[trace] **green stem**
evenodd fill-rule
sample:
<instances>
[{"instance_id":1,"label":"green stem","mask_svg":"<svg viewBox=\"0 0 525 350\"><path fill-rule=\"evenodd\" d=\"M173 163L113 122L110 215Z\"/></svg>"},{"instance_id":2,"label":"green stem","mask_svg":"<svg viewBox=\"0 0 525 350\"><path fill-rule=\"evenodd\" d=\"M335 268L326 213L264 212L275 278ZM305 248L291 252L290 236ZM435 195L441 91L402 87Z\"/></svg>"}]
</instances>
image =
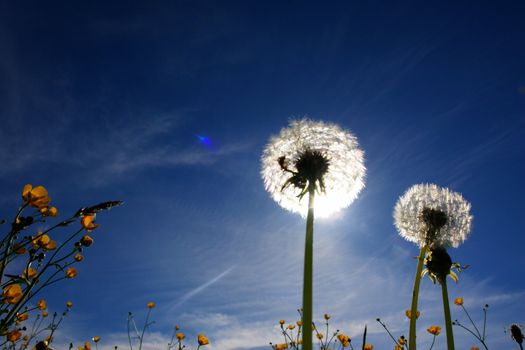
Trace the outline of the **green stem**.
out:
<instances>
[{"instance_id":1,"label":"green stem","mask_svg":"<svg viewBox=\"0 0 525 350\"><path fill-rule=\"evenodd\" d=\"M452 326L452 322L451 318L449 302L447 286L446 280L446 276L445 276L439 280L440 284L441 284L444 313L446 330L447 340L447 350L455 350L454 344L454 340Z\"/></svg>"},{"instance_id":2,"label":"green stem","mask_svg":"<svg viewBox=\"0 0 525 350\"><path fill-rule=\"evenodd\" d=\"M314 202L315 186L309 185L309 206L306 227L305 250L303 290L303 316L302 314L303 322L303 350L312 350L312 323L313 285L313 232L314 210Z\"/></svg>"},{"instance_id":3,"label":"green stem","mask_svg":"<svg viewBox=\"0 0 525 350\"><path fill-rule=\"evenodd\" d=\"M411 311L410 318L409 339L409 343L408 350L416 350L416 329L417 315L418 299L421 279L421 275L423 266L424 259L428 249L427 244L421 248L419 257L418 258L418 263L415 277L412 298Z\"/></svg>"}]
</instances>

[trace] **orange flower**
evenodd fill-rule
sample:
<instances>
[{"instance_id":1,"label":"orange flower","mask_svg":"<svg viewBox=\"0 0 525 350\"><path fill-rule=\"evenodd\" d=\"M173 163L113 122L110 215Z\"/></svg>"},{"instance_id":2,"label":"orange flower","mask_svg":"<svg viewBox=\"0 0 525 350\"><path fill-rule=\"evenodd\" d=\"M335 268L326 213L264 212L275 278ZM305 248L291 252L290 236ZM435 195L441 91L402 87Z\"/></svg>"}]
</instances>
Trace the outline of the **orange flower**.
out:
<instances>
[{"instance_id":1,"label":"orange flower","mask_svg":"<svg viewBox=\"0 0 525 350\"><path fill-rule=\"evenodd\" d=\"M92 339L93 342L98 343L100 341L101 337L99 336L94 336Z\"/></svg>"},{"instance_id":2,"label":"orange flower","mask_svg":"<svg viewBox=\"0 0 525 350\"><path fill-rule=\"evenodd\" d=\"M22 290L19 284L12 284L3 288L3 291L4 303L12 304L16 304L22 298L23 294Z\"/></svg>"},{"instance_id":3,"label":"orange flower","mask_svg":"<svg viewBox=\"0 0 525 350\"><path fill-rule=\"evenodd\" d=\"M282 318L279 322L280 325L284 325L285 324L285 320L283 319Z\"/></svg>"},{"instance_id":4,"label":"orange flower","mask_svg":"<svg viewBox=\"0 0 525 350\"><path fill-rule=\"evenodd\" d=\"M471 349L469 350L480 350L479 347L471 347Z\"/></svg>"},{"instance_id":5,"label":"orange flower","mask_svg":"<svg viewBox=\"0 0 525 350\"><path fill-rule=\"evenodd\" d=\"M287 327L287 329L292 330L296 327L295 326L294 324L289 324Z\"/></svg>"},{"instance_id":6,"label":"orange flower","mask_svg":"<svg viewBox=\"0 0 525 350\"><path fill-rule=\"evenodd\" d=\"M29 314L27 313L17 313L16 318L18 322L22 322L28 319L29 318Z\"/></svg>"},{"instance_id":7,"label":"orange flower","mask_svg":"<svg viewBox=\"0 0 525 350\"><path fill-rule=\"evenodd\" d=\"M33 188L31 184L26 184L23 189L22 194L22 199L29 205L33 207L39 208L47 207L50 202L50 199L48 195L48 191L42 186L38 186Z\"/></svg>"},{"instance_id":8,"label":"orange flower","mask_svg":"<svg viewBox=\"0 0 525 350\"><path fill-rule=\"evenodd\" d=\"M209 343L209 341L207 337L203 334L199 334L197 338L198 342L198 344L201 346L210 344Z\"/></svg>"},{"instance_id":9,"label":"orange flower","mask_svg":"<svg viewBox=\"0 0 525 350\"><path fill-rule=\"evenodd\" d=\"M182 341L184 338L185 340L185 334L181 332L177 333L176 332L176 336L177 340Z\"/></svg>"},{"instance_id":10,"label":"orange flower","mask_svg":"<svg viewBox=\"0 0 525 350\"><path fill-rule=\"evenodd\" d=\"M91 350L91 346L89 342L85 342L83 347L78 347L78 350Z\"/></svg>"},{"instance_id":11,"label":"orange flower","mask_svg":"<svg viewBox=\"0 0 525 350\"><path fill-rule=\"evenodd\" d=\"M180 326L178 325L176 325L175 328L176 330L180 330Z\"/></svg>"},{"instance_id":12,"label":"orange flower","mask_svg":"<svg viewBox=\"0 0 525 350\"><path fill-rule=\"evenodd\" d=\"M155 307L155 303L154 302L151 302L147 303L147 308L150 309L154 308Z\"/></svg>"},{"instance_id":13,"label":"orange flower","mask_svg":"<svg viewBox=\"0 0 525 350\"><path fill-rule=\"evenodd\" d=\"M464 299L459 297L454 299L454 304L459 306L463 305L464 300L462 300Z\"/></svg>"},{"instance_id":14,"label":"orange flower","mask_svg":"<svg viewBox=\"0 0 525 350\"><path fill-rule=\"evenodd\" d=\"M33 268L31 267L24 269L24 277L28 279L32 279L37 276L38 272Z\"/></svg>"},{"instance_id":15,"label":"orange flower","mask_svg":"<svg viewBox=\"0 0 525 350\"><path fill-rule=\"evenodd\" d=\"M300 327L302 326L302 320L301 322L300 320L295 323Z\"/></svg>"},{"instance_id":16,"label":"orange flower","mask_svg":"<svg viewBox=\"0 0 525 350\"><path fill-rule=\"evenodd\" d=\"M404 350L403 346L399 345L396 345L394 349L395 350Z\"/></svg>"},{"instance_id":17,"label":"orange flower","mask_svg":"<svg viewBox=\"0 0 525 350\"><path fill-rule=\"evenodd\" d=\"M407 309L405 313L407 318L409 318L410 320L411 316L411 310L409 309ZM416 315L416 319L418 319L420 315L420 311L418 310L417 309Z\"/></svg>"},{"instance_id":18,"label":"orange flower","mask_svg":"<svg viewBox=\"0 0 525 350\"><path fill-rule=\"evenodd\" d=\"M405 345L406 343L406 339L403 335L399 337L398 342L401 346Z\"/></svg>"},{"instance_id":19,"label":"orange flower","mask_svg":"<svg viewBox=\"0 0 525 350\"><path fill-rule=\"evenodd\" d=\"M42 316L44 317L46 317L50 314L46 311L42 311Z\"/></svg>"},{"instance_id":20,"label":"orange flower","mask_svg":"<svg viewBox=\"0 0 525 350\"><path fill-rule=\"evenodd\" d=\"M56 207L44 207L39 210L43 217L54 217L58 216L58 211Z\"/></svg>"},{"instance_id":21,"label":"orange flower","mask_svg":"<svg viewBox=\"0 0 525 350\"><path fill-rule=\"evenodd\" d=\"M340 341L343 347L348 347L350 344L350 337L342 333L341 333L337 335L338 340Z\"/></svg>"},{"instance_id":22,"label":"orange flower","mask_svg":"<svg viewBox=\"0 0 525 350\"><path fill-rule=\"evenodd\" d=\"M322 340L324 337L323 333L317 333L316 335L319 340Z\"/></svg>"},{"instance_id":23,"label":"orange flower","mask_svg":"<svg viewBox=\"0 0 525 350\"><path fill-rule=\"evenodd\" d=\"M374 348L372 344L365 344L364 346L364 350L373 350L373 348Z\"/></svg>"},{"instance_id":24,"label":"orange flower","mask_svg":"<svg viewBox=\"0 0 525 350\"><path fill-rule=\"evenodd\" d=\"M13 250L16 254L21 255L27 253L27 249L26 248L21 246L17 243L16 242L13 246Z\"/></svg>"},{"instance_id":25,"label":"orange flower","mask_svg":"<svg viewBox=\"0 0 525 350\"><path fill-rule=\"evenodd\" d=\"M69 309L71 309L73 307L73 303L71 301L67 301L66 303L66 307Z\"/></svg>"},{"instance_id":26,"label":"orange flower","mask_svg":"<svg viewBox=\"0 0 525 350\"><path fill-rule=\"evenodd\" d=\"M77 275L77 270L74 268L68 268L66 271L66 277L70 279L75 278Z\"/></svg>"},{"instance_id":27,"label":"orange flower","mask_svg":"<svg viewBox=\"0 0 525 350\"><path fill-rule=\"evenodd\" d=\"M89 235L85 235L80 239L80 243L84 246L88 247L92 245L94 241Z\"/></svg>"},{"instance_id":28,"label":"orange flower","mask_svg":"<svg viewBox=\"0 0 525 350\"><path fill-rule=\"evenodd\" d=\"M20 339L22 335L22 333L21 332L17 330L14 330L10 332L6 335L7 340L13 343L14 343Z\"/></svg>"},{"instance_id":29,"label":"orange flower","mask_svg":"<svg viewBox=\"0 0 525 350\"><path fill-rule=\"evenodd\" d=\"M77 254L74 256L74 260L78 262L81 262L84 258L81 254Z\"/></svg>"},{"instance_id":30,"label":"orange flower","mask_svg":"<svg viewBox=\"0 0 525 350\"><path fill-rule=\"evenodd\" d=\"M45 250L51 250L56 249L57 245L57 242L53 240L46 234L42 234L42 232L38 232L36 236L32 238L32 245L36 248L41 248Z\"/></svg>"},{"instance_id":31,"label":"orange flower","mask_svg":"<svg viewBox=\"0 0 525 350\"><path fill-rule=\"evenodd\" d=\"M281 344L277 344L274 346L274 350L281 350L288 349L288 345L287 343L283 343Z\"/></svg>"},{"instance_id":32,"label":"orange flower","mask_svg":"<svg viewBox=\"0 0 525 350\"><path fill-rule=\"evenodd\" d=\"M434 326L430 326L427 330L429 333L434 335L437 336L439 335L441 331L441 327L436 325L432 325Z\"/></svg>"},{"instance_id":33,"label":"orange flower","mask_svg":"<svg viewBox=\"0 0 525 350\"><path fill-rule=\"evenodd\" d=\"M38 309L43 310L47 309L47 304L45 300L43 299L42 299L38 301L37 306Z\"/></svg>"},{"instance_id":34,"label":"orange flower","mask_svg":"<svg viewBox=\"0 0 525 350\"><path fill-rule=\"evenodd\" d=\"M95 219L95 214L87 214L81 218L81 224L84 229L86 229L86 231L90 232L95 229L99 227L99 225L98 224L94 224L93 222Z\"/></svg>"}]
</instances>

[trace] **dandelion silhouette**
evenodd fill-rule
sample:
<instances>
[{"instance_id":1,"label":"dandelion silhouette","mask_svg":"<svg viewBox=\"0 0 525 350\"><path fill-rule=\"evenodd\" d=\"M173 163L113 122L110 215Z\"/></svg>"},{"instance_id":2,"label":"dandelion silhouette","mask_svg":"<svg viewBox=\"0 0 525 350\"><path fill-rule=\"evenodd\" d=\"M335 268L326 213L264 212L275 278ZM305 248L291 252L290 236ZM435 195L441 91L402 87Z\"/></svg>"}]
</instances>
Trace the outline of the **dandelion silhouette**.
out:
<instances>
[{"instance_id":1,"label":"dandelion silhouette","mask_svg":"<svg viewBox=\"0 0 525 350\"><path fill-rule=\"evenodd\" d=\"M433 184L419 184L408 189L404 195L399 198L394 210L394 217L395 225L402 237L417 244L420 248L412 298L411 314L416 314L422 269L426 254L430 251L429 257L426 261L429 274L440 282L442 289L448 348L450 350L454 350L452 327L446 282L446 276L450 274L454 277L451 266L460 266L453 263L446 250L447 247L457 247L465 241L471 229L473 217L470 213L470 205L460 194ZM416 317L411 317L410 321L409 340L409 350L416 350Z\"/></svg>"},{"instance_id":2,"label":"dandelion silhouette","mask_svg":"<svg viewBox=\"0 0 525 350\"><path fill-rule=\"evenodd\" d=\"M262 158L262 176L266 189L275 201L284 208L307 217L305 248L304 283L303 288L303 342L304 350L312 350L312 297L313 263L313 229L314 209L318 216L325 217L350 205L355 199L364 186L365 167L363 163L364 153L358 146L355 136L333 124L303 119L293 121L276 136L272 137L265 149ZM302 200L308 192L308 201Z\"/></svg>"}]
</instances>

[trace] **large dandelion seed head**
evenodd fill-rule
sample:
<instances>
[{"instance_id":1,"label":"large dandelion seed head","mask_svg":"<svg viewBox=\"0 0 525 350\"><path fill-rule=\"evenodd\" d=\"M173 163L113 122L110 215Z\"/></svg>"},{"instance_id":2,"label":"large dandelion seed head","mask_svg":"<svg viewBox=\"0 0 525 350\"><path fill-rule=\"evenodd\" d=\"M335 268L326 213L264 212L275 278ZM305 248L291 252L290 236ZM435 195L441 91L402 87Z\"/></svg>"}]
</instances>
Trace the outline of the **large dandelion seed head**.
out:
<instances>
[{"instance_id":1,"label":"large dandelion seed head","mask_svg":"<svg viewBox=\"0 0 525 350\"><path fill-rule=\"evenodd\" d=\"M395 225L402 237L423 247L425 244L442 247L457 247L465 241L471 230L473 217L470 213L471 205L460 194L433 184L418 184L408 189L404 195L399 198L394 210L394 217Z\"/></svg>"},{"instance_id":2,"label":"large dandelion seed head","mask_svg":"<svg viewBox=\"0 0 525 350\"><path fill-rule=\"evenodd\" d=\"M316 185L318 190L315 196L314 207L316 216L325 217L350 205L364 187L364 178L366 169L364 165L364 153L359 147L355 136L334 124L313 121L308 119L293 120L288 127L282 129L279 134L271 138L262 155L262 176L266 189L277 203L286 209L306 216L308 209L308 199L301 196L304 192L304 178L296 178L291 182L290 180L292 173L307 173L307 182L313 178L318 179Z\"/></svg>"}]
</instances>

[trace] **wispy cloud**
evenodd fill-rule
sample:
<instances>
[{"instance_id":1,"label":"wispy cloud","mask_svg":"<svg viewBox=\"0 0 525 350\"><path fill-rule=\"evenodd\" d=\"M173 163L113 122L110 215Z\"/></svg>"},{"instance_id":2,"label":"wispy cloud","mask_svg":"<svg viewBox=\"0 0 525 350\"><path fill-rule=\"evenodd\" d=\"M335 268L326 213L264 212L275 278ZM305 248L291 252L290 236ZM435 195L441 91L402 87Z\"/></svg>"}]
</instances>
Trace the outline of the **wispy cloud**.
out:
<instances>
[{"instance_id":1,"label":"wispy cloud","mask_svg":"<svg viewBox=\"0 0 525 350\"><path fill-rule=\"evenodd\" d=\"M174 310L189 300L193 297L202 292L208 288L212 285L220 280L231 272L234 268L234 266L232 266L227 269L213 278L199 286L193 289L187 293L182 296L179 300L173 307Z\"/></svg>"}]
</instances>

